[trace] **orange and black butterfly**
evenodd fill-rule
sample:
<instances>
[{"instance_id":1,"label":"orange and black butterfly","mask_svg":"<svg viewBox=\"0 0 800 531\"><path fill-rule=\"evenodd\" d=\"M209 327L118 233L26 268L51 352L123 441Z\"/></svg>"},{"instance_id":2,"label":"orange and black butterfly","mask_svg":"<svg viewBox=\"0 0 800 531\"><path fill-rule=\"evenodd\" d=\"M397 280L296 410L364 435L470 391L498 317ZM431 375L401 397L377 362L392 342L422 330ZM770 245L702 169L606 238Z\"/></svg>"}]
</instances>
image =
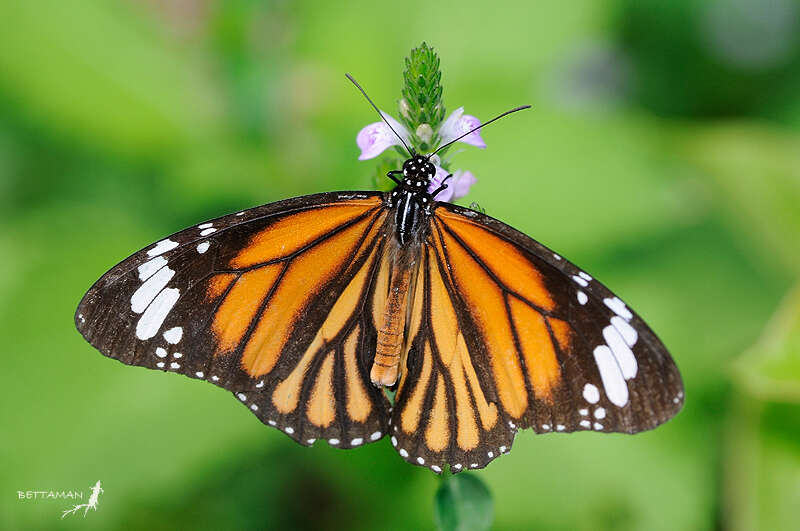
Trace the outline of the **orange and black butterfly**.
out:
<instances>
[{"instance_id":1,"label":"orange and black butterfly","mask_svg":"<svg viewBox=\"0 0 800 531\"><path fill-rule=\"evenodd\" d=\"M261 421L280 430L304 446L323 438L332 447L353 448L387 437L405 461L441 472L447 464L452 472L480 468L510 450L517 430L530 428L539 433L585 430L632 433L653 428L673 417L684 404L681 376L663 344L637 314L597 280L529 237L482 213L437 200L426 188L435 170L428 157L410 152L410 158L390 176L398 185L390 192L333 192L294 198L246 210L191 227L139 251L110 270L84 295L75 315L78 331L102 353L123 363L183 374L231 390Z\"/></svg>"}]
</instances>

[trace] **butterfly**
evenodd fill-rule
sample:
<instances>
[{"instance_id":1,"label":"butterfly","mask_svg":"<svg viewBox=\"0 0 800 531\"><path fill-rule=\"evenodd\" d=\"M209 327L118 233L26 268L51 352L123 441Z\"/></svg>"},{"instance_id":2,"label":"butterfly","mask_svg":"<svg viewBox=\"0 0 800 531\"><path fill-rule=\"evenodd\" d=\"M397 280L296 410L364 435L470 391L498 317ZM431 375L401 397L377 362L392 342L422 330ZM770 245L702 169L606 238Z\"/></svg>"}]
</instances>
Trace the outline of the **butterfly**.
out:
<instances>
[{"instance_id":1,"label":"butterfly","mask_svg":"<svg viewBox=\"0 0 800 531\"><path fill-rule=\"evenodd\" d=\"M448 466L451 472L481 468L511 449L517 430L532 428L536 433L586 431L635 433L653 428L675 416L685 401L681 376L664 345L638 315L592 276L526 235L485 214L434 199L447 184L429 193L427 187L436 170L429 158L406 147L410 158L388 176L397 184L390 192L332 192L293 198L245 210L193 226L138 251L103 275L85 294L74 317L81 335L103 354L127 364L178 373L227 389L265 424L277 428L304 446L323 438L331 447L354 448L387 437L404 460L440 473Z\"/></svg>"}]
</instances>

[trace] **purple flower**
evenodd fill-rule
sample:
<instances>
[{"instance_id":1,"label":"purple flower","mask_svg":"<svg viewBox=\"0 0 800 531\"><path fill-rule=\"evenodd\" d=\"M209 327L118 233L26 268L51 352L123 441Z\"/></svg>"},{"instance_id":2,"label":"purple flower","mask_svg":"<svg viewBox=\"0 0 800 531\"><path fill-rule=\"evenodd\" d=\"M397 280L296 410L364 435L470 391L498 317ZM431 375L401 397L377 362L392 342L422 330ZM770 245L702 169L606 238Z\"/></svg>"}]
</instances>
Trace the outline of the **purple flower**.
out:
<instances>
[{"instance_id":1,"label":"purple flower","mask_svg":"<svg viewBox=\"0 0 800 531\"><path fill-rule=\"evenodd\" d=\"M382 121L370 124L365 127L358 133L356 140L358 147L362 150L358 160L366 160L376 157L388 148L397 145L403 145L400 141L388 126ZM409 145L411 141L409 132L403 125L388 114L382 111L381 114L391 125L398 134L402 136L404 141Z\"/></svg>"},{"instance_id":2,"label":"purple flower","mask_svg":"<svg viewBox=\"0 0 800 531\"><path fill-rule=\"evenodd\" d=\"M358 160L365 160L375 158L388 148L401 145L401 141L384 122L380 121L368 125L359 131L356 140L357 144L361 151ZM464 108L460 107L451 113L436 132L440 140L440 146L450 142L481 124L475 116L464 115ZM476 180L471 172L464 170L457 170L446 183L447 187L436 195L435 200L440 201L451 201L465 196ZM428 192L432 193L439 188L449 172L441 167L441 162L438 156L434 155L431 159L437 170L435 175L429 184ZM386 119L407 144L412 144L411 135L406 127L385 112L381 111L382 116ZM485 144L478 130L467 135L458 141L482 148L486 148ZM430 134L432 130L428 124L422 124L417 131L418 136L423 133ZM420 132L424 125L428 129Z\"/></svg>"},{"instance_id":3,"label":"purple flower","mask_svg":"<svg viewBox=\"0 0 800 531\"><path fill-rule=\"evenodd\" d=\"M402 145L400 141L383 121L370 124L365 127L358 133L356 140L358 147L362 150L358 160L364 160L375 158L388 148L397 145ZM464 109L461 107L453 111L450 115L442 124L437 132L440 139L439 146L449 142L481 124L476 117L464 114ZM411 135L405 127L386 112L381 113L407 144L411 144ZM477 130L458 141L485 149L486 145L480 135L480 130Z\"/></svg>"},{"instance_id":4,"label":"purple flower","mask_svg":"<svg viewBox=\"0 0 800 531\"><path fill-rule=\"evenodd\" d=\"M480 121L476 117L469 115L464 115L464 108L460 107L451 113L449 117L442 124L438 132L441 139L441 145L448 143L471 130L480 125ZM459 141L481 148L487 147L480 135L480 128L461 139Z\"/></svg>"},{"instance_id":5,"label":"purple flower","mask_svg":"<svg viewBox=\"0 0 800 531\"><path fill-rule=\"evenodd\" d=\"M467 170L456 170L452 177L446 181L447 187L436 195L435 200L447 202L463 197L468 193L470 188L477 180L471 172ZM428 188L430 194L440 187L443 181L447 177L448 172L436 164L437 171Z\"/></svg>"}]
</instances>

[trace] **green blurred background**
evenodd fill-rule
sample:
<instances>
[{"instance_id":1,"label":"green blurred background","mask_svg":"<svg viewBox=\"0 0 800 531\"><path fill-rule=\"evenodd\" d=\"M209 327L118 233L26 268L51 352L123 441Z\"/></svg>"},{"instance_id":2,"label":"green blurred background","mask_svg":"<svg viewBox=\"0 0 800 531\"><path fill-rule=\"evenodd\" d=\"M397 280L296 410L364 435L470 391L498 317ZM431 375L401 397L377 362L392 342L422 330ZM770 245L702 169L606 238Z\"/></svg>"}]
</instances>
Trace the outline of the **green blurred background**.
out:
<instances>
[{"instance_id":1,"label":"green blurred background","mask_svg":"<svg viewBox=\"0 0 800 531\"><path fill-rule=\"evenodd\" d=\"M642 314L669 347L686 381L686 408L663 428L637 435L519 433L513 452L477 474L493 491L496 529L798 529L800 497L800 292L791 293L800 265L800 5L796 0L636 0L552 2L280 2L183 0L87 2L0 1L0 428L0 529L433 528L432 499L440 480L430 471L403 463L386 440L353 451L301 447L258 421L226 391L181 377L127 367L101 356L72 327L73 311L86 288L118 260L165 235L215 216L296 195L372 187L376 161L358 162L355 133L376 116L342 74L352 72L384 109L396 112L404 56L425 39L442 57L445 105L485 118L524 102L535 107L483 132L489 149L464 148L455 166L472 170L479 180L466 199L565 255L612 288ZM17 490L86 490L100 478L105 489L98 512L59 520L65 501L18 500Z\"/></svg>"}]
</instances>

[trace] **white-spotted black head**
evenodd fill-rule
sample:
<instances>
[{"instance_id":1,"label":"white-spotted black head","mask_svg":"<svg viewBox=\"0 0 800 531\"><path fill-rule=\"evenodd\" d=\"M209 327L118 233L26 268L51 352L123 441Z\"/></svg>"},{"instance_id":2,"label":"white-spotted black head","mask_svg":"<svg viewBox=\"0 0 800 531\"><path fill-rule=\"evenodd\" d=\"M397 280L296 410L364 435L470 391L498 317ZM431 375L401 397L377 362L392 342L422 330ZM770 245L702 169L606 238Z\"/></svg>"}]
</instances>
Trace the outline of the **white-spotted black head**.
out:
<instances>
[{"instance_id":1,"label":"white-spotted black head","mask_svg":"<svg viewBox=\"0 0 800 531\"><path fill-rule=\"evenodd\" d=\"M419 188L427 187L430 182L436 174L436 168L425 156L419 155L415 155L404 162L402 171L404 182L407 186Z\"/></svg>"}]
</instances>

